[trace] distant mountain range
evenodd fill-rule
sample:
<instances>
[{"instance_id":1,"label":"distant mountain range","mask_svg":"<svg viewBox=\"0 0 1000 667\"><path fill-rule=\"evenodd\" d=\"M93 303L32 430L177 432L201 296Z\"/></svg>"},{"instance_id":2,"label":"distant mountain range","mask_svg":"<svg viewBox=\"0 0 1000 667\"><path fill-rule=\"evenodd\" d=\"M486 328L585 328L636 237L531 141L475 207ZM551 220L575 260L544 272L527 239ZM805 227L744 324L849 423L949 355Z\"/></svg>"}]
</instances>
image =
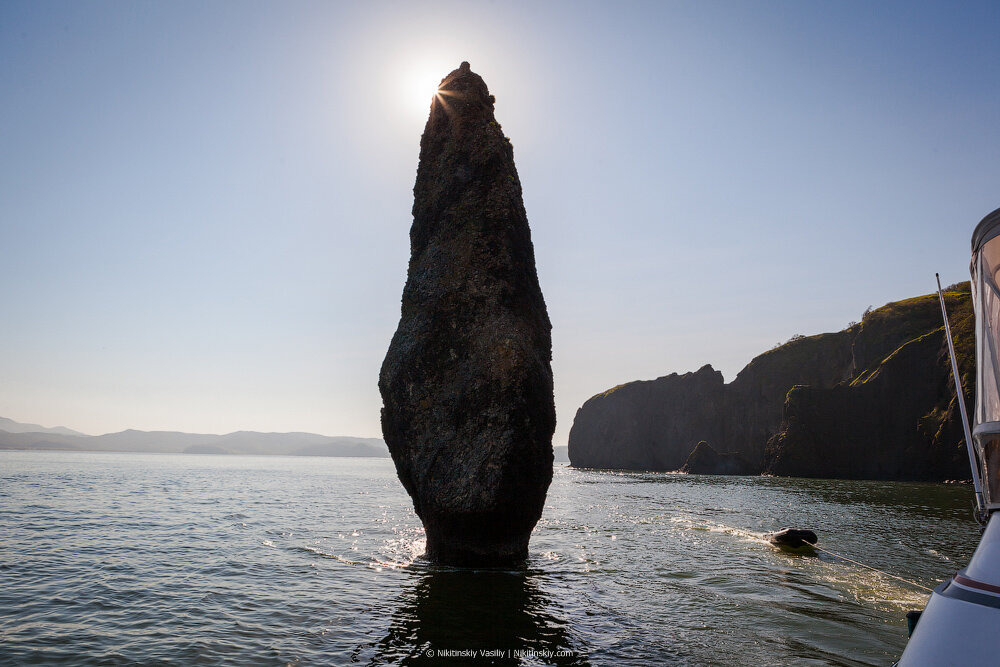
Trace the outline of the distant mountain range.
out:
<instances>
[{"instance_id":1,"label":"distant mountain range","mask_svg":"<svg viewBox=\"0 0 1000 667\"><path fill-rule=\"evenodd\" d=\"M222 435L196 434L168 431L146 431L130 430L92 437L64 427L47 428L34 424L27 424L0 417L0 449L42 450L115 451L158 453L271 455L352 457L388 457L389 453L384 441L378 438L363 438L343 436L326 436L304 432L281 433L268 433L241 431ZM555 447L556 462L568 461L566 447Z\"/></svg>"},{"instance_id":2,"label":"distant mountain range","mask_svg":"<svg viewBox=\"0 0 1000 667\"><path fill-rule=\"evenodd\" d=\"M353 457L389 457L388 449L382 440L377 438L333 437L307 433L264 433L243 431L220 435L159 431L151 432L132 430L96 436L90 436L63 427L45 428L35 424L24 424L0 417L0 449L107 451L121 451L155 453L230 454Z\"/></svg>"},{"instance_id":3,"label":"distant mountain range","mask_svg":"<svg viewBox=\"0 0 1000 667\"><path fill-rule=\"evenodd\" d=\"M85 436L86 434L63 427L46 428L37 424L17 422L7 418L0 417L0 431L5 431L9 433L24 433L28 432L37 433L46 433L59 434L73 436Z\"/></svg>"}]
</instances>

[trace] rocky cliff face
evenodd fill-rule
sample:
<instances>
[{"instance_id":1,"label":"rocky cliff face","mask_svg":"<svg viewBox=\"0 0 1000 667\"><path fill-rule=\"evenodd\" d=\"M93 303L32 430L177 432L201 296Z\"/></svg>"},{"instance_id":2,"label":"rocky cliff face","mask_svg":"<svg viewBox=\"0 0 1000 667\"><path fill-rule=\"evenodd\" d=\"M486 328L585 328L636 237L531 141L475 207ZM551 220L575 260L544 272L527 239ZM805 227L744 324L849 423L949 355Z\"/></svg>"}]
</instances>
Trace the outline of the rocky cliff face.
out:
<instances>
[{"instance_id":1,"label":"rocky cliff face","mask_svg":"<svg viewBox=\"0 0 1000 667\"><path fill-rule=\"evenodd\" d=\"M422 137L410 235L411 255L402 299L401 318L381 370L379 386L383 399L382 428L399 477L425 527L429 559L459 565L504 565L526 558L529 534L540 516L552 473L551 439L555 424L551 366L551 328L536 273L532 244L511 145L493 116L494 101L482 79L464 63L441 83Z\"/></svg>"},{"instance_id":2,"label":"rocky cliff face","mask_svg":"<svg viewBox=\"0 0 1000 667\"><path fill-rule=\"evenodd\" d=\"M758 468L763 464L765 444L776 431L780 423L786 395L791 386L800 384L818 387L831 387L850 377L854 367L852 344L857 329L853 327L836 333L829 333L797 338L752 360L727 387L727 410L719 416L727 425L728 436L725 440L715 443L720 450L739 451L744 458Z\"/></svg>"},{"instance_id":3,"label":"rocky cliff face","mask_svg":"<svg viewBox=\"0 0 1000 667\"><path fill-rule=\"evenodd\" d=\"M569 455L571 464L577 467L608 468L663 471L679 469L698 440L722 441L725 432L718 416L725 408L724 399L725 387L722 374L707 365L696 372L683 375L674 374L651 381L641 381L625 384L591 398L578 410L569 434Z\"/></svg>"},{"instance_id":4,"label":"rocky cliff face","mask_svg":"<svg viewBox=\"0 0 1000 667\"><path fill-rule=\"evenodd\" d=\"M579 467L662 470L679 470L699 441L705 440L718 451L737 452L757 473L763 468L765 443L779 428L785 396L789 388L796 384L833 385L848 374L851 364L850 331L801 338L758 356L730 384L725 384L722 375L707 365L696 372L625 384L591 398L577 412L569 437L569 454L572 465Z\"/></svg>"},{"instance_id":5,"label":"rocky cliff face","mask_svg":"<svg viewBox=\"0 0 1000 667\"><path fill-rule=\"evenodd\" d=\"M942 479L968 476L961 430L936 294L888 304L868 314L862 322L840 332L798 338L755 358L729 385L708 365L697 372L623 385L588 400L578 412L570 433L569 454L573 466L674 471L689 462L689 468L711 473L741 469L748 473L900 479ZM946 295L968 397L974 395L973 319L967 282L960 290ZM701 439L712 447L687 461ZM727 452L725 462L717 452Z\"/></svg>"},{"instance_id":6,"label":"rocky cliff face","mask_svg":"<svg viewBox=\"0 0 1000 667\"><path fill-rule=\"evenodd\" d=\"M854 378L831 388L796 386L789 390L779 431L767 444L765 471L776 475L843 478L932 480L970 477L968 459L946 343L936 294L887 305L867 316L855 341L856 356L860 361L859 370ZM974 393L974 316L969 292L945 295L970 415Z\"/></svg>"}]
</instances>

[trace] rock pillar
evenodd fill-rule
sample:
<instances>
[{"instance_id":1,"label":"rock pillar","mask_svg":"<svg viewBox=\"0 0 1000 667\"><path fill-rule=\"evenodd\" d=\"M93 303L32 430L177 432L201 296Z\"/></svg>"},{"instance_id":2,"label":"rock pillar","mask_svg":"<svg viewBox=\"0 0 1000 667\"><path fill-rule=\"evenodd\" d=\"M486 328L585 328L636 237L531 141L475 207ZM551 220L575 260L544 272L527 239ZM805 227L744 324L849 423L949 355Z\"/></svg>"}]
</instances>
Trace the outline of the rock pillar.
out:
<instances>
[{"instance_id":1,"label":"rock pillar","mask_svg":"<svg viewBox=\"0 0 1000 667\"><path fill-rule=\"evenodd\" d=\"M463 63L440 83L421 141L410 234L411 252L398 327L381 368L379 386L383 399L382 428L399 476L427 530L427 557L441 563L472 566L513 564L526 558L529 535L540 516L552 473L551 439L555 424L551 362L551 327L537 277L532 244L511 144L494 117L494 100L482 78Z\"/></svg>"}]
</instances>

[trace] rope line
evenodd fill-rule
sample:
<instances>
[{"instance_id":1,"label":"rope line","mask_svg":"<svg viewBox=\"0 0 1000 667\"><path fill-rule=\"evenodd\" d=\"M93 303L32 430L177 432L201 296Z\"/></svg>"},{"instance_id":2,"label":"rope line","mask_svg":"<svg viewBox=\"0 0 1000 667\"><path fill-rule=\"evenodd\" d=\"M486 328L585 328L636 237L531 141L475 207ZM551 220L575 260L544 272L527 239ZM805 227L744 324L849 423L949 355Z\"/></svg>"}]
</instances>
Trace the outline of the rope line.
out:
<instances>
[{"instance_id":1,"label":"rope line","mask_svg":"<svg viewBox=\"0 0 1000 667\"><path fill-rule=\"evenodd\" d=\"M933 589L927 587L899 576L889 573L874 567L830 551L816 545L812 545L815 549L823 552L835 557L851 563L871 570L929 592L933 592Z\"/></svg>"}]
</instances>

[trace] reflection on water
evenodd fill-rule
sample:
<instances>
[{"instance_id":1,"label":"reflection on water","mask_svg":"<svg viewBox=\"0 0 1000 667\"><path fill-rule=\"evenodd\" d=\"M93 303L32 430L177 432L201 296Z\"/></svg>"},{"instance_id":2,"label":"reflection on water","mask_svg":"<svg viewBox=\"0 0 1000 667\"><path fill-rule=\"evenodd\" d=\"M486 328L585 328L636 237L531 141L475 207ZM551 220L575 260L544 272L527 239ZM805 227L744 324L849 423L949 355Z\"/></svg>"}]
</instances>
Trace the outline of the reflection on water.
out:
<instances>
[{"instance_id":1,"label":"reflection on water","mask_svg":"<svg viewBox=\"0 0 1000 667\"><path fill-rule=\"evenodd\" d=\"M428 663L428 656L443 660L446 656L448 665L478 664L518 665L525 664L589 665L570 640L566 620L559 615L557 606L533 583L531 571L477 570L430 567L400 596L387 633L375 646L369 665ZM355 657L364 657L360 646Z\"/></svg>"}]
</instances>

